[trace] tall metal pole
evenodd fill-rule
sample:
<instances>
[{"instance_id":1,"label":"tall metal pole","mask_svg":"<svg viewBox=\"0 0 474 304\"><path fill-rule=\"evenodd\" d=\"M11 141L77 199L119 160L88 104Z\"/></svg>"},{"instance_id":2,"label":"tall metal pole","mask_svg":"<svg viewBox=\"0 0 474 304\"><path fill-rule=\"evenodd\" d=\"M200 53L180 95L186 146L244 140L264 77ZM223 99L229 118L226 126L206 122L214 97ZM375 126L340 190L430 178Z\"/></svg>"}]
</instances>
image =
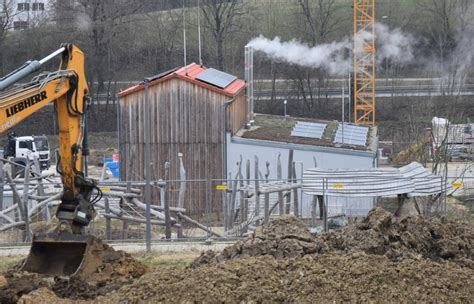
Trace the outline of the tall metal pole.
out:
<instances>
[{"instance_id":1,"label":"tall metal pole","mask_svg":"<svg viewBox=\"0 0 474 304\"><path fill-rule=\"evenodd\" d=\"M183 13L183 39L184 57L184 65L186 68L187 64L187 54L186 37L186 23L185 6L185 0L183 0L182 5L183 3L183 9L182 7ZM186 72L187 74L187 71Z\"/></svg>"},{"instance_id":2,"label":"tall metal pole","mask_svg":"<svg viewBox=\"0 0 474 304\"><path fill-rule=\"evenodd\" d=\"M250 47L249 52L249 64L250 90L251 110L251 120L254 120L255 115L254 114L254 101L255 103L254 96L254 81L253 66L254 62L253 58L254 54L253 47Z\"/></svg>"},{"instance_id":3,"label":"tall metal pole","mask_svg":"<svg viewBox=\"0 0 474 304\"><path fill-rule=\"evenodd\" d=\"M150 104L149 106L148 88L149 82L145 78L144 83L145 87L144 92L144 113L145 149L145 157L144 166L146 182L145 194L146 206L146 252L149 253L151 252L151 167L152 169L151 162L150 129L150 110L149 112Z\"/></svg>"},{"instance_id":4,"label":"tall metal pole","mask_svg":"<svg viewBox=\"0 0 474 304\"><path fill-rule=\"evenodd\" d=\"M203 64L202 59L202 50L201 37L201 33L200 16L200 1L198 0L198 35L199 53L199 63L202 67Z\"/></svg>"},{"instance_id":5,"label":"tall metal pole","mask_svg":"<svg viewBox=\"0 0 474 304\"><path fill-rule=\"evenodd\" d=\"M342 121L341 119L342 127L342 142L344 145L344 119L345 121L344 112L344 102L345 96L344 87L344 83L343 81L342 90L342 100L341 98L342 105Z\"/></svg>"},{"instance_id":6,"label":"tall metal pole","mask_svg":"<svg viewBox=\"0 0 474 304\"><path fill-rule=\"evenodd\" d=\"M352 94L353 94L352 87L352 80L351 73L349 73L348 84L348 92L349 90L348 99L348 122L351 123L351 105L353 101Z\"/></svg>"},{"instance_id":7,"label":"tall metal pole","mask_svg":"<svg viewBox=\"0 0 474 304\"><path fill-rule=\"evenodd\" d=\"M117 147L119 155L119 169L120 173L119 178L120 182L122 180L122 176L124 176L124 172L122 164L122 160L121 141L121 121L120 102L120 97L117 97L116 102L116 112L117 118L116 116L117 124Z\"/></svg>"}]
</instances>

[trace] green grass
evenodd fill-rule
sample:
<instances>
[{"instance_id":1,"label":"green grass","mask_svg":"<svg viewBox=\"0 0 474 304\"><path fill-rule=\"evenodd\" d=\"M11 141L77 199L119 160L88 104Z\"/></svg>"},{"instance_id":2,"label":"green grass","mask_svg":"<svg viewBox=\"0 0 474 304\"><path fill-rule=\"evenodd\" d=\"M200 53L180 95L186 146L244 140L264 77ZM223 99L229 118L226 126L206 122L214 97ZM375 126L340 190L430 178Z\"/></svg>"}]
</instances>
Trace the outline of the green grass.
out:
<instances>
[{"instance_id":1,"label":"green grass","mask_svg":"<svg viewBox=\"0 0 474 304\"><path fill-rule=\"evenodd\" d=\"M184 268L188 266L199 256L199 252L190 251L192 252L175 252L157 253L153 253L149 255L134 256L145 264L152 267L161 266L175 266Z\"/></svg>"},{"instance_id":2,"label":"green grass","mask_svg":"<svg viewBox=\"0 0 474 304\"><path fill-rule=\"evenodd\" d=\"M0 260L0 273L4 272L13 267L17 264L23 259L24 259L24 256L9 256L5 257L1 257Z\"/></svg>"}]
</instances>

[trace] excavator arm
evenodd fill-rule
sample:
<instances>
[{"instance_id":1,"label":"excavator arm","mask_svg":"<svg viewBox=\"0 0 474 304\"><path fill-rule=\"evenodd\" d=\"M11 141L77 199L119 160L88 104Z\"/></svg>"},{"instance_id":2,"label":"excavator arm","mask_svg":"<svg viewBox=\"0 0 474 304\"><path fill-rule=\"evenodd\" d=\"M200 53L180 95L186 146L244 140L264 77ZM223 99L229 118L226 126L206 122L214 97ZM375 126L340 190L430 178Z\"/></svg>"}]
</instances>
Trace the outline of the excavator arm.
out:
<instances>
[{"instance_id":1,"label":"excavator arm","mask_svg":"<svg viewBox=\"0 0 474 304\"><path fill-rule=\"evenodd\" d=\"M55 212L60 224L47 234L35 235L29 256L22 270L45 273L66 274L76 271L90 238L84 234L84 229L94 217L95 213L91 199L94 189L100 194L95 182L82 174L82 155L84 151L83 146L87 105L89 100L89 92L84 69L84 54L79 48L71 44L66 44L50 55L39 61L28 62L19 69L0 79L0 133L4 133L22 121L50 103L54 103L57 111L57 118L59 130L59 158L57 167L62 179L63 191L60 204ZM46 62L58 55L62 57L60 67L56 72L41 74L33 78L31 82L5 91L1 91L37 70Z\"/></svg>"}]
</instances>

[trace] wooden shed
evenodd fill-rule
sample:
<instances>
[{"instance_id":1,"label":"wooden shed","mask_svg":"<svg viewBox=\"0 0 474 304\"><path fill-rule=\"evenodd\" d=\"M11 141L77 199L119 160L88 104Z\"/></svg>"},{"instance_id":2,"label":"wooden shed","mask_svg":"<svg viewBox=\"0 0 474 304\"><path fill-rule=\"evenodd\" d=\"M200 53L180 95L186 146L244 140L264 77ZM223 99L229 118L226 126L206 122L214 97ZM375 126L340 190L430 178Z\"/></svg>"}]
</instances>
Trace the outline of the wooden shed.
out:
<instances>
[{"instance_id":1,"label":"wooden shed","mask_svg":"<svg viewBox=\"0 0 474 304\"><path fill-rule=\"evenodd\" d=\"M184 166L186 170L186 179L191 181L186 184L185 206L192 213L202 213L208 208L220 207L220 194L213 192L212 198L206 197L206 184L203 180L226 178L226 133L235 134L246 122L247 106L245 93L246 83L234 76L193 63L185 67L168 71L147 79L148 107L145 107L145 82L132 87L119 93L119 146L121 158L121 179L131 181L145 180L144 167L145 140L144 135L144 111L149 111L151 118L152 181L163 178L164 170L163 166L166 161L170 161L170 180L179 180L179 162L178 153L182 153ZM178 182L170 183L171 189L170 196L171 204L176 205ZM213 202L212 206L205 205L209 198ZM158 194L155 187L154 198Z\"/></svg>"}]
</instances>

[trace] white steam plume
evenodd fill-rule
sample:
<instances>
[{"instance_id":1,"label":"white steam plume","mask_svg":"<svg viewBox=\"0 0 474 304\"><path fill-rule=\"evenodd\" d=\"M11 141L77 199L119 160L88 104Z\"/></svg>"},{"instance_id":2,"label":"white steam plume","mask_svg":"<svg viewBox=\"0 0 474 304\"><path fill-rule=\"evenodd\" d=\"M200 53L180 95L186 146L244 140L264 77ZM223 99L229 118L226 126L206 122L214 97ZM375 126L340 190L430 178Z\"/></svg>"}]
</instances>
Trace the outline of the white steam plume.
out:
<instances>
[{"instance_id":1,"label":"white steam plume","mask_svg":"<svg viewBox=\"0 0 474 304\"><path fill-rule=\"evenodd\" d=\"M390 30L385 24L377 23L375 28L376 32L377 54L377 62L379 63L386 59L392 60L397 62L401 64L406 64L412 62L414 58L412 45L415 43L415 39L411 35L404 33L399 29Z\"/></svg>"},{"instance_id":2,"label":"white steam plume","mask_svg":"<svg viewBox=\"0 0 474 304\"><path fill-rule=\"evenodd\" d=\"M76 13L76 20L75 18L76 26L81 30L85 30L85 31L90 29L92 24L91 18L87 15L82 13L78 13L77 15Z\"/></svg>"},{"instance_id":3,"label":"white steam plume","mask_svg":"<svg viewBox=\"0 0 474 304\"><path fill-rule=\"evenodd\" d=\"M466 28L456 36L456 46L449 55L442 59L438 56L431 58L429 67L440 77L435 83L439 85L439 90L443 91L450 94L459 93L465 83L469 70L472 66L474 54L474 27L472 26Z\"/></svg>"},{"instance_id":4,"label":"white steam plume","mask_svg":"<svg viewBox=\"0 0 474 304\"><path fill-rule=\"evenodd\" d=\"M346 74L352 70L352 53L353 41L346 39L341 41L318 45L311 47L307 44L298 41L294 39L286 42L281 41L280 37L269 39L261 35L251 40L248 44L256 50L263 52L273 59L284 61L288 63L307 67L318 68L324 68L331 74L337 74L342 75ZM377 53L377 63L381 63L385 59L389 59L404 64L411 62L414 58L412 50L412 46L414 40L411 36L404 33L400 29L389 30L387 26L380 24L376 24L376 42L378 46ZM357 49L366 41L371 39L373 33L369 32L363 32L354 43Z\"/></svg>"},{"instance_id":5,"label":"white steam plume","mask_svg":"<svg viewBox=\"0 0 474 304\"><path fill-rule=\"evenodd\" d=\"M269 57L289 63L307 67L320 68L325 68L332 74L339 74L348 73L351 68L351 60L347 51L351 49L351 43L348 39L340 42L334 42L327 44L320 44L314 47L311 47L294 39L286 42L282 42L280 36L273 39L266 38L261 35L251 40L248 44L256 50L261 51L268 55Z\"/></svg>"}]
</instances>

